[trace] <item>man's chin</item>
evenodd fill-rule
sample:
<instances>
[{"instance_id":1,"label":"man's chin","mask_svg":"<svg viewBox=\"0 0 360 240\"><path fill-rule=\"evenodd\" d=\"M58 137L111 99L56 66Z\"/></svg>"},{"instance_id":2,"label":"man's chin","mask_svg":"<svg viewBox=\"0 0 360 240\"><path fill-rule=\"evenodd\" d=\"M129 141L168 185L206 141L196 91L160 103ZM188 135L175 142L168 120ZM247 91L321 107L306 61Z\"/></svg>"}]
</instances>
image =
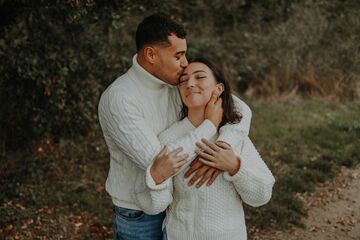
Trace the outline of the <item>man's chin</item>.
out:
<instances>
[{"instance_id":1,"label":"man's chin","mask_svg":"<svg viewBox=\"0 0 360 240\"><path fill-rule=\"evenodd\" d=\"M170 84L174 86L178 86L180 82L179 79L178 79L171 81L171 83Z\"/></svg>"},{"instance_id":2,"label":"man's chin","mask_svg":"<svg viewBox=\"0 0 360 240\"><path fill-rule=\"evenodd\" d=\"M177 86L179 83L179 79L164 79L166 80L162 79L161 78L162 81L168 84L173 86Z\"/></svg>"}]
</instances>

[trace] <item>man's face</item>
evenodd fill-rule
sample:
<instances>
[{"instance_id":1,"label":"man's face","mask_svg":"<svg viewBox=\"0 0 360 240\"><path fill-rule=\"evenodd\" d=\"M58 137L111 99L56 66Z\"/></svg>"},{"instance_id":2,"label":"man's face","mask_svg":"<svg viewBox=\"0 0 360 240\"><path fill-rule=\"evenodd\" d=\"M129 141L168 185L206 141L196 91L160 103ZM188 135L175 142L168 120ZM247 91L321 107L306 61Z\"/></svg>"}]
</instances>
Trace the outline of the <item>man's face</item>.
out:
<instances>
[{"instance_id":1,"label":"man's face","mask_svg":"<svg viewBox=\"0 0 360 240\"><path fill-rule=\"evenodd\" d=\"M156 77L167 83L172 85L176 85L179 83L179 79L185 68L188 64L186 57L187 44L185 39L181 39L174 35L170 35L168 38L170 43L166 45L160 45L155 47L157 56L156 60L154 64L154 72Z\"/></svg>"}]
</instances>

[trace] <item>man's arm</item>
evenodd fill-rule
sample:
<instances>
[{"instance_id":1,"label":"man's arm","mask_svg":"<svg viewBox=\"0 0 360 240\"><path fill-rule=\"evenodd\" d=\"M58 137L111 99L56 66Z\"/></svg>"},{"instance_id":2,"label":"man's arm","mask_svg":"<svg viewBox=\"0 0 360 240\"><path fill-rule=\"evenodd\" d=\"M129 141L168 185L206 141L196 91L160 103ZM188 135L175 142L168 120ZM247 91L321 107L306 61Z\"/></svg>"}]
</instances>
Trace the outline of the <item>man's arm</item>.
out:
<instances>
[{"instance_id":1,"label":"man's arm","mask_svg":"<svg viewBox=\"0 0 360 240\"><path fill-rule=\"evenodd\" d=\"M142 176L136 179L135 194L135 201L137 205L140 209L146 213L151 215L158 214L163 211L172 203L173 199L172 192L173 194L173 185L172 178L167 179L165 183L158 185L153 179L150 172L150 165Z\"/></svg>"},{"instance_id":2,"label":"man's arm","mask_svg":"<svg viewBox=\"0 0 360 240\"><path fill-rule=\"evenodd\" d=\"M109 114L107 114L108 119L104 119L109 128L109 133L116 144L128 158L141 168L146 169L163 147L154 132L148 124L148 120L144 118L142 113L134 101L120 95L120 93L115 93L114 97L111 101L102 103L98 111L100 115L108 107ZM203 138L211 138L216 132L216 128L212 121L206 120L196 129L185 136L171 143L168 147L169 151L181 147L185 150L182 152L187 154L194 159L195 155L195 143Z\"/></svg>"},{"instance_id":3,"label":"man's arm","mask_svg":"<svg viewBox=\"0 0 360 240\"><path fill-rule=\"evenodd\" d=\"M245 140L249 133L250 129L252 114L251 110L247 104L234 95L233 94L233 99L236 110L237 111L242 115L241 121L239 123L233 124L227 124L221 127L219 131L220 134L217 140L218 141L224 142L231 146L237 146L239 145Z\"/></svg>"}]
</instances>

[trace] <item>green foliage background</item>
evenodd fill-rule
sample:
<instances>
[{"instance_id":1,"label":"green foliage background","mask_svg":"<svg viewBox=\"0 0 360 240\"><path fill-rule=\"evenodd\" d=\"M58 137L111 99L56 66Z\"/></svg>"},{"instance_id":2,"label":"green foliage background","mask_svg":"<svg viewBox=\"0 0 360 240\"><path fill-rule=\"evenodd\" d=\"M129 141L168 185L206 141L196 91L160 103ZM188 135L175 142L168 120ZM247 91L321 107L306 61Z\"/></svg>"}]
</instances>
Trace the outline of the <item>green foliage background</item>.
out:
<instances>
[{"instance_id":1,"label":"green foliage background","mask_svg":"<svg viewBox=\"0 0 360 240\"><path fill-rule=\"evenodd\" d=\"M117 77L124 73L131 64L131 58L135 52L134 35L137 24L147 15L161 11L167 13L184 25L188 32L188 58L203 55L210 57L223 66L229 73L237 90L250 97L246 100L253 110L251 137L277 178L271 202L262 208L246 208L248 227L286 226L290 224L301 225L301 217L306 213L295 193L312 191L317 182L322 182L335 175L340 166L353 166L359 162L359 141L360 37L360 2L356 0L274 0L268 1L254 0L214 1L196 0L185 1L167 0L152 1L38 0L0 0L0 158L5 160L1 166L0 193L2 225L10 224L21 230L23 220L41 214L37 211L45 206L58 209L56 221L41 228L34 234L53 236L53 228L59 237L82 234L83 238L103 239L103 236L111 236L111 201L102 187L108 168L107 150L98 127L97 116L97 105L101 92ZM300 101L287 103L256 100L260 96L277 98L294 94L305 97ZM73 214L89 216L83 233L73 229ZM319 102L305 99L314 96L338 101ZM94 238L105 224L107 231ZM18 203L28 206L28 210L19 210ZM52 213L43 218L53 219ZM21 234L31 240L31 235ZM64 226L59 233L58 226Z\"/></svg>"},{"instance_id":2,"label":"green foliage background","mask_svg":"<svg viewBox=\"0 0 360 240\"><path fill-rule=\"evenodd\" d=\"M260 89L255 92L277 94L294 88L302 94L310 93L309 84L297 81L302 74L315 69L316 76L341 76L336 80L344 85L352 85L359 80L360 38L360 20L359 16L360 2L355 0L340 0L328 1L300 0L296 1L284 0L270 1L248 0L224 1L217 0L211 1L198 0L184 1L167 0L151 1L130 1L58 0L54 1L36 0L0 0L1 15L0 48L1 73L0 88L0 142L5 149L18 147L39 136L50 135L57 137L69 137L86 134L96 121L96 109L99 96L102 90L118 76L125 72L131 63L131 58L135 51L133 36L137 25L145 15L161 11L166 13L184 24L188 32L189 56L207 55L222 65L229 71L240 91L244 91L256 83L267 82L272 86L266 91ZM353 86L339 94L351 99L354 95ZM275 71L281 81L274 86L271 76ZM326 85L332 79L318 77L320 81L317 85Z\"/></svg>"}]
</instances>

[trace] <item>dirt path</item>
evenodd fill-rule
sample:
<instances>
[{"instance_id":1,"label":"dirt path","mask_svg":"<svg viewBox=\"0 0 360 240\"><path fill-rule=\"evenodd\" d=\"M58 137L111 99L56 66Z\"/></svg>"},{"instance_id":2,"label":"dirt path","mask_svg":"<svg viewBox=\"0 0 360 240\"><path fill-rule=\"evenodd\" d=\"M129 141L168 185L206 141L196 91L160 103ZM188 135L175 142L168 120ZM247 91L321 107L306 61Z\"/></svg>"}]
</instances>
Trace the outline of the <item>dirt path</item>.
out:
<instances>
[{"instance_id":1,"label":"dirt path","mask_svg":"<svg viewBox=\"0 0 360 240\"><path fill-rule=\"evenodd\" d=\"M291 227L285 231L278 231L272 230L262 231L255 233L251 240L334 240L360 240L360 166L354 169L341 169L339 176L332 181L319 185L315 193L308 195L298 195L303 200L308 211L308 217L305 221L306 229Z\"/></svg>"}]
</instances>

